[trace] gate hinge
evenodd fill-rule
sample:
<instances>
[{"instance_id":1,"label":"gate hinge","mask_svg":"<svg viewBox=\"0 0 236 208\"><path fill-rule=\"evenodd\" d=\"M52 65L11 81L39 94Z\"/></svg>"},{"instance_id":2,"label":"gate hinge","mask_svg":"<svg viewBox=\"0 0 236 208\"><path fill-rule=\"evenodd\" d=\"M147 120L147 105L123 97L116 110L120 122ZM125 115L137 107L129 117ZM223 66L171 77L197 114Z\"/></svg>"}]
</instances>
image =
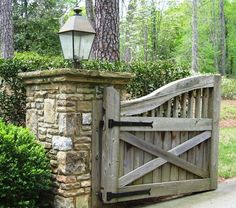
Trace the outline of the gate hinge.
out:
<instances>
[{"instance_id":1,"label":"gate hinge","mask_svg":"<svg viewBox=\"0 0 236 208\"><path fill-rule=\"evenodd\" d=\"M147 189L145 190L140 190L128 192L117 193L107 192L107 201L111 201L113 198L117 198L126 197L137 195L146 195L146 194L150 195L151 193L150 194L151 189Z\"/></svg>"},{"instance_id":2,"label":"gate hinge","mask_svg":"<svg viewBox=\"0 0 236 208\"><path fill-rule=\"evenodd\" d=\"M116 121L112 119L109 119L108 122L108 127L111 128L115 127L116 126L127 126L125 127L130 126L145 126L154 128L153 127L153 122L137 122L121 121Z\"/></svg>"}]
</instances>

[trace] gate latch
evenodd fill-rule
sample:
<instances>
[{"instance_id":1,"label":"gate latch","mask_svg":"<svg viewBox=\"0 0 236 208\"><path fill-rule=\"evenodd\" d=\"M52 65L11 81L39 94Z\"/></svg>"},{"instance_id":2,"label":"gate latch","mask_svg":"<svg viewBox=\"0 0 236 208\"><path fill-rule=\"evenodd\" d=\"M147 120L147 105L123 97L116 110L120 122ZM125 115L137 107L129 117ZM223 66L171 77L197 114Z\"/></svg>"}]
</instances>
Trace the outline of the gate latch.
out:
<instances>
[{"instance_id":1,"label":"gate latch","mask_svg":"<svg viewBox=\"0 0 236 208\"><path fill-rule=\"evenodd\" d=\"M129 126L127 127L136 126L145 126L154 128L153 127L153 122L137 122L121 121L116 121L112 119L109 119L108 122L108 127L111 128L115 127L116 126L127 126L125 127Z\"/></svg>"},{"instance_id":2,"label":"gate latch","mask_svg":"<svg viewBox=\"0 0 236 208\"><path fill-rule=\"evenodd\" d=\"M137 195L146 195L146 194L150 195L150 193L151 189L147 189L145 190L140 190L136 191L128 192L117 193L107 192L107 201L111 201L113 198L117 198L126 197Z\"/></svg>"}]
</instances>

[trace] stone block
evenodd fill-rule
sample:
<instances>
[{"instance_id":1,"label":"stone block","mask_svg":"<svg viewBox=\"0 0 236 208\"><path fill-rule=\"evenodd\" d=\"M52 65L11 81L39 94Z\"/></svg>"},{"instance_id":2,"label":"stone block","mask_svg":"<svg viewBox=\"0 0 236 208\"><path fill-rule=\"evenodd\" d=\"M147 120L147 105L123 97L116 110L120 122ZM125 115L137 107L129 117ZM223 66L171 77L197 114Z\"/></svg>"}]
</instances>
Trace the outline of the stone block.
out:
<instances>
[{"instance_id":1,"label":"stone block","mask_svg":"<svg viewBox=\"0 0 236 208\"><path fill-rule=\"evenodd\" d=\"M76 176L71 176L57 175L56 178L57 181L64 183L76 183L77 181Z\"/></svg>"},{"instance_id":2,"label":"stone block","mask_svg":"<svg viewBox=\"0 0 236 208\"><path fill-rule=\"evenodd\" d=\"M73 174L84 174L88 172L89 170L89 153L86 151L82 151L78 152L74 151L69 151L67 152L58 152L57 156L58 164L58 168L59 174L61 173L66 175Z\"/></svg>"},{"instance_id":3,"label":"stone block","mask_svg":"<svg viewBox=\"0 0 236 208\"><path fill-rule=\"evenodd\" d=\"M82 181L81 183L81 187L90 187L91 185L91 181L89 180L85 180L87 181Z\"/></svg>"},{"instance_id":4,"label":"stone block","mask_svg":"<svg viewBox=\"0 0 236 208\"><path fill-rule=\"evenodd\" d=\"M84 188L76 188L78 189L68 190L58 189L59 196L60 195L64 197L73 197L78 196L84 193L85 192Z\"/></svg>"},{"instance_id":5,"label":"stone block","mask_svg":"<svg viewBox=\"0 0 236 208\"><path fill-rule=\"evenodd\" d=\"M78 101L77 104L77 111L84 112L88 112L92 111L92 102L90 101Z\"/></svg>"},{"instance_id":6,"label":"stone block","mask_svg":"<svg viewBox=\"0 0 236 208\"><path fill-rule=\"evenodd\" d=\"M76 85L66 84L61 84L60 88L60 92L63 93L69 94L72 93L76 92Z\"/></svg>"},{"instance_id":7,"label":"stone block","mask_svg":"<svg viewBox=\"0 0 236 208\"><path fill-rule=\"evenodd\" d=\"M89 208L89 202L90 198L89 195L82 195L77 197L76 198L76 208Z\"/></svg>"},{"instance_id":8,"label":"stone block","mask_svg":"<svg viewBox=\"0 0 236 208\"><path fill-rule=\"evenodd\" d=\"M92 117L91 113L82 113L82 124L85 125L91 125L92 121Z\"/></svg>"},{"instance_id":9,"label":"stone block","mask_svg":"<svg viewBox=\"0 0 236 208\"><path fill-rule=\"evenodd\" d=\"M53 149L58 150L64 150L62 151L71 150L72 148L72 139L69 137L57 136L53 136L52 141L52 145Z\"/></svg>"},{"instance_id":10,"label":"stone block","mask_svg":"<svg viewBox=\"0 0 236 208\"><path fill-rule=\"evenodd\" d=\"M29 110L27 110L26 117L26 125L37 137L38 131L38 119L37 110L33 109Z\"/></svg>"},{"instance_id":11,"label":"stone block","mask_svg":"<svg viewBox=\"0 0 236 208\"><path fill-rule=\"evenodd\" d=\"M54 99L45 99L44 102L44 121L48 123L54 123L55 121L55 111L56 103Z\"/></svg>"},{"instance_id":12,"label":"stone block","mask_svg":"<svg viewBox=\"0 0 236 208\"><path fill-rule=\"evenodd\" d=\"M77 114L73 113L74 114L60 113L59 114L58 122L59 124L59 133L64 135L66 136L70 136L74 135L78 133Z\"/></svg>"},{"instance_id":13,"label":"stone block","mask_svg":"<svg viewBox=\"0 0 236 208\"><path fill-rule=\"evenodd\" d=\"M67 198L59 196L55 196L54 203L54 208L75 208L74 203L74 199L72 198Z\"/></svg>"}]
</instances>

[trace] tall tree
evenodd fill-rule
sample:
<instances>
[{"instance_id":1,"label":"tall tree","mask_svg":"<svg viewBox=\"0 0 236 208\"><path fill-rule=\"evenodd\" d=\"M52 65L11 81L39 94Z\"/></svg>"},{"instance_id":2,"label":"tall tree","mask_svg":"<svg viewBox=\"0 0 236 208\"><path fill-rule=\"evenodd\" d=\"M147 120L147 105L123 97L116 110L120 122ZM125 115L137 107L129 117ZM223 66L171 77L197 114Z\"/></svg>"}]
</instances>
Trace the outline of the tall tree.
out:
<instances>
[{"instance_id":1,"label":"tall tree","mask_svg":"<svg viewBox=\"0 0 236 208\"><path fill-rule=\"evenodd\" d=\"M112 61L118 61L120 57L119 50L119 0L114 0L110 1L106 0L96 0L95 3L96 25L96 31L95 52L95 57L96 59Z\"/></svg>"},{"instance_id":2,"label":"tall tree","mask_svg":"<svg viewBox=\"0 0 236 208\"><path fill-rule=\"evenodd\" d=\"M220 16L220 48L221 54L220 67L220 71L221 75L225 75L226 69L226 27L225 22L224 5L224 0L220 0L219 2Z\"/></svg>"},{"instance_id":3,"label":"tall tree","mask_svg":"<svg viewBox=\"0 0 236 208\"><path fill-rule=\"evenodd\" d=\"M85 1L86 7L86 13L94 28L95 28L95 17L93 4L93 0L87 0Z\"/></svg>"},{"instance_id":4,"label":"tall tree","mask_svg":"<svg viewBox=\"0 0 236 208\"><path fill-rule=\"evenodd\" d=\"M198 0L192 0L192 64L191 71L197 73L199 71L198 56L198 17L197 13L198 9Z\"/></svg>"},{"instance_id":5,"label":"tall tree","mask_svg":"<svg viewBox=\"0 0 236 208\"><path fill-rule=\"evenodd\" d=\"M0 47L1 53L1 57L4 58L12 58L14 54L13 41L13 32L12 13L12 0L1 0L0 3L0 43L1 49Z\"/></svg>"},{"instance_id":6,"label":"tall tree","mask_svg":"<svg viewBox=\"0 0 236 208\"><path fill-rule=\"evenodd\" d=\"M130 0L128 5L128 9L126 17L126 21L128 24L126 25L125 38L125 53L124 60L127 62L131 61L132 55L132 50L130 41L131 35L133 28L133 24L132 24L134 20L134 13L136 9L137 5L137 0Z\"/></svg>"}]
</instances>

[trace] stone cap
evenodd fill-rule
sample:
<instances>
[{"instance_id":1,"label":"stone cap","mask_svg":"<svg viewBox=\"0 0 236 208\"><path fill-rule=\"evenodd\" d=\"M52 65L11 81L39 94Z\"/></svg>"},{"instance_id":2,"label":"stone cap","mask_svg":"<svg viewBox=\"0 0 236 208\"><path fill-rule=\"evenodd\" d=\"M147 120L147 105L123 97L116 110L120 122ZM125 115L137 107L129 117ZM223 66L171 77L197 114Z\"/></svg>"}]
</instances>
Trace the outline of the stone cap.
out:
<instances>
[{"instance_id":1,"label":"stone cap","mask_svg":"<svg viewBox=\"0 0 236 208\"><path fill-rule=\"evenodd\" d=\"M23 80L26 85L43 84L59 82L74 82L91 84L108 85L115 85L121 87L127 84L135 75L130 73L122 72L110 72L100 71L90 70L72 69L66 68L64 69L56 69L40 71L28 72L20 73L18 74Z\"/></svg>"}]
</instances>

